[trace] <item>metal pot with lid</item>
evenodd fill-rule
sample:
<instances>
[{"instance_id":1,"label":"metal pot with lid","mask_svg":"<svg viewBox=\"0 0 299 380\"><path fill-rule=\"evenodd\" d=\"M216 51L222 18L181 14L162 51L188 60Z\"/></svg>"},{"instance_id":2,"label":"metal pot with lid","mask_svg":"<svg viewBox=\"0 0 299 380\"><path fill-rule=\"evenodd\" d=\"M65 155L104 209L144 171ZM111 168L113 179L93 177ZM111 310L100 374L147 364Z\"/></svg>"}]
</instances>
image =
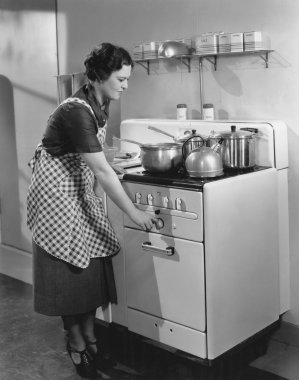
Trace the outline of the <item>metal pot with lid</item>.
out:
<instances>
[{"instance_id":1,"label":"metal pot with lid","mask_svg":"<svg viewBox=\"0 0 299 380\"><path fill-rule=\"evenodd\" d=\"M222 156L224 167L232 169L243 169L250 168L255 166L255 149L256 137L258 130L254 128L241 128L237 130L235 125L231 125L231 130L226 132L222 132L221 135L223 137L222 150Z\"/></svg>"}]
</instances>

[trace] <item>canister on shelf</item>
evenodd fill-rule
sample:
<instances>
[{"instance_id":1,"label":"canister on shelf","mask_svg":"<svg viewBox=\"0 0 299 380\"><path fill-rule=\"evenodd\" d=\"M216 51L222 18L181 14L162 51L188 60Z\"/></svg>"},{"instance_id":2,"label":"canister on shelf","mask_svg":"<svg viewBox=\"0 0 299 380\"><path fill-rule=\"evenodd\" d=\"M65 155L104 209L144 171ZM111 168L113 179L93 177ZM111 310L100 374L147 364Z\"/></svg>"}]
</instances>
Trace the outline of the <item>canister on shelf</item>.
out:
<instances>
[{"instance_id":1,"label":"canister on shelf","mask_svg":"<svg viewBox=\"0 0 299 380\"><path fill-rule=\"evenodd\" d=\"M157 58L158 54L158 50L160 45L160 42L158 41L152 41L150 42L144 42L143 45L143 57L144 59Z\"/></svg>"},{"instance_id":2,"label":"canister on shelf","mask_svg":"<svg viewBox=\"0 0 299 380\"><path fill-rule=\"evenodd\" d=\"M219 33L209 32L196 37L194 42L195 46L195 54L217 54L218 40Z\"/></svg>"},{"instance_id":3,"label":"canister on shelf","mask_svg":"<svg viewBox=\"0 0 299 380\"><path fill-rule=\"evenodd\" d=\"M203 120L214 120L214 108L213 104L203 104Z\"/></svg>"},{"instance_id":4,"label":"canister on shelf","mask_svg":"<svg viewBox=\"0 0 299 380\"><path fill-rule=\"evenodd\" d=\"M143 59L143 44L141 43L136 45L135 45L133 49L133 58L136 59Z\"/></svg>"},{"instance_id":5,"label":"canister on shelf","mask_svg":"<svg viewBox=\"0 0 299 380\"><path fill-rule=\"evenodd\" d=\"M244 39L242 31L241 33L232 33L230 34L231 46L231 52L243 52L244 48Z\"/></svg>"},{"instance_id":6,"label":"canister on shelf","mask_svg":"<svg viewBox=\"0 0 299 380\"><path fill-rule=\"evenodd\" d=\"M187 105L185 104L177 104L177 120L187 120Z\"/></svg>"}]
</instances>

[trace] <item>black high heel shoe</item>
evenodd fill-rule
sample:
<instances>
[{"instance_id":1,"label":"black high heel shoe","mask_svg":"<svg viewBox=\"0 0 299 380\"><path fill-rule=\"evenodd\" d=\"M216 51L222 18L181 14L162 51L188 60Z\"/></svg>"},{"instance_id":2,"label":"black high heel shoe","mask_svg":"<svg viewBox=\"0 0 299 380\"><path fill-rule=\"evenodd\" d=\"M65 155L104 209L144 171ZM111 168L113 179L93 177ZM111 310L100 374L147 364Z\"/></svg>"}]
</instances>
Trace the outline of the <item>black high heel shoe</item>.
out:
<instances>
[{"instance_id":1,"label":"black high heel shoe","mask_svg":"<svg viewBox=\"0 0 299 380\"><path fill-rule=\"evenodd\" d=\"M67 350L79 376L89 379L93 379L97 377L97 373L87 349L87 348L82 351L78 351L70 347L69 343L67 343ZM79 363L75 363L72 354L79 354L80 356L80 361Z\"/></svg>"},{"instance_id":2,"label":"black high heel shoe","mask_svg":"<svg viewBox=\"0 0 299 380\"><path fill-rule=\"evenodd\" d=\"M98 342L96 341L94 342L88 342L86 343L87 347L87 350L91 357L92 357L94 365L98 370L103 371L111 368L116 365L116 361L110 356L108 354L104 354L100 348ZM90 347L91 346L96 346L96 352Z\"/></svg>"}]
</instances>

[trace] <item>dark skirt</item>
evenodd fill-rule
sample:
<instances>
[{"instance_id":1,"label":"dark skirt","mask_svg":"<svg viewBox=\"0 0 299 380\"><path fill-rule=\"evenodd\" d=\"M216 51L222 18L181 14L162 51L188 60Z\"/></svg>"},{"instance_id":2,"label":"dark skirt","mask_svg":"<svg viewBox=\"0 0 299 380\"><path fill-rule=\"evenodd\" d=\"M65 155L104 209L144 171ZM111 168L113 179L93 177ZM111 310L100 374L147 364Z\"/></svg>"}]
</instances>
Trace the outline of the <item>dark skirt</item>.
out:
<instances>
[{"instance_id":1,"label":"dark skirt","mask_svg":"<svg viewBox=\"0 0 299 380\"><path fill-rule=\"evenodd\" d=\"M101 306L106 306L109 302L116 303L117 299L115 282L112 264L112 259L109 257L91 259L88 267L84 269L79 268L69 264L49 254L33 241L33 292L34 310L41 314L52 316L72 315L90 312Z\"/></svg>"}]
</instances>

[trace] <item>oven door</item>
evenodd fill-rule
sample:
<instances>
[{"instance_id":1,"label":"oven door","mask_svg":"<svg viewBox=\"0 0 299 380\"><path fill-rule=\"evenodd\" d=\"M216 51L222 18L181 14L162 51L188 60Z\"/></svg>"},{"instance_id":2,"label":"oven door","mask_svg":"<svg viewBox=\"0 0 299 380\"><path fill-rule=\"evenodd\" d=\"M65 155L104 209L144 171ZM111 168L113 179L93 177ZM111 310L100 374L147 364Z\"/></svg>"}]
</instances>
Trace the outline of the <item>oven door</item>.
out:
<instances>
[{"instance_id":1,"label":"oven door","mask_svg":"<svg viewBox=\"0 0 299 380\"><path fill-rule=\"evenodd\" d=\"M206 328L205 315L205 289L203 244L200 243L143 231L125 228L124 238L125 252L125 261L127 296L127 303L128 307L142 312L204 332Z\"/></svg>"}]
</instances>

